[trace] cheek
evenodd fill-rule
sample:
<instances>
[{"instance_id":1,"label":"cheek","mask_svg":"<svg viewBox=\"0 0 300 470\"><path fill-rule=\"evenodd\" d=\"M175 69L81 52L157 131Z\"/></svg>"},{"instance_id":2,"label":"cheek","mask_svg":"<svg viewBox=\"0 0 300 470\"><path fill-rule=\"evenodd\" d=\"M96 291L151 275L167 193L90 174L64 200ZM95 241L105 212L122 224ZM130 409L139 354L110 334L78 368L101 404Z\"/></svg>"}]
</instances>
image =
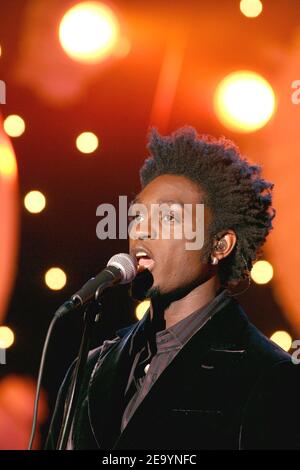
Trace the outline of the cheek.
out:
<instances>
[{"instance_id":1,"label":"cheek","mask_svg":"<svg viewBox=\"0 0 300 470\"><path fill-rule=\"evenodd\" d=\"M200 256L199 252L188 251L187 253L189 253L186 257L186 261L185 261L190 271L194 273L200 273L202 269L202 265Z\"/></svg>"},{"instance_id":2,"label":"cheek","mask_svg":"<svg viewBox=\"0 0 300 470\"><path fill-rule=\"evenodd\" d=\"M201 279L207 275L207 264L203 262L201 255L201 251L197 250L198 251L187 251L187 254L181 264L183 268L181 268L184 272L186 278L190 280L194 280L198 278Z\"/></svg>"},{"instance_id":3,"label":"cheek","mask_svg":"<svg viewBox=\"0 0 300 470\"><path fill-rule=\"evenodd\" d=\"M201 261L201 255L199 250L186 250L182 245L176 249L174 248L170 255L170 265L178 272L180 277L188 278L198 276L202 271L203 267Z\"/></svg>"}]
</instances>

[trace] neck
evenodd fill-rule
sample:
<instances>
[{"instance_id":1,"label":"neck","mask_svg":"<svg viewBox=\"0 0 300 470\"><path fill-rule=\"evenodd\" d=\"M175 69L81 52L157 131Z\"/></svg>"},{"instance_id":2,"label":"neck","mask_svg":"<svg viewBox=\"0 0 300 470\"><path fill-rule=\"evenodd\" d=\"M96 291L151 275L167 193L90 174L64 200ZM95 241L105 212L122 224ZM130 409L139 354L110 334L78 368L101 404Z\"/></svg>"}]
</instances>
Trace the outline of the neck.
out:
<instances>
[{"instance_id":1,"label":"neck","mask_svg":"<svg viewBox=\"0 0 300 470\"><path fill-rule=\"evenodd\" d=\"M185 296L172 302L162 311L159 305L152 301L150 308L150 314L151 318L164 324L164 328L169 328L185 318L192 313L208 304L216 295L217 291L220 287L220 283L216 275L213 277L200 285L199 285L192 290Z\"/></svg>"}]
</instances>

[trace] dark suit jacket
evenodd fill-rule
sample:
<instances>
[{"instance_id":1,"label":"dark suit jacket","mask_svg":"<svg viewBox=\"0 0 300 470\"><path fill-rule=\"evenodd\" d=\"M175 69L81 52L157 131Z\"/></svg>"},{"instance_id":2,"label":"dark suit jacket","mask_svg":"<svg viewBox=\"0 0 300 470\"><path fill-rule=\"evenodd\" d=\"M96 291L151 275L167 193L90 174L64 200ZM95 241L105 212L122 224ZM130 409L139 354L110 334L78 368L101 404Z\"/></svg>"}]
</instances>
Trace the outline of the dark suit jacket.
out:
<instances>
[{"instance_id":1,"label":"dark suit jacket","mask_svg":"<svg viewBox=\"0 0 300 470\"><path fill-rule=\"evenodd\" d=\"M199 331L188 342L159 377L121 434L120 424L124 406L124 392L131 366L128 351L133 332L143 324L143 320L117 332L120 338L105 348L99 348L90 353L80 397L73 424L74 449L156 449L300 449L300 367L292 363L290 356L265 337L252 325L236 300L232 300ZM46 448L55 450L65 398L73 368L71 367L60 390L47 441Z\"/></svg>"}]
</instances>

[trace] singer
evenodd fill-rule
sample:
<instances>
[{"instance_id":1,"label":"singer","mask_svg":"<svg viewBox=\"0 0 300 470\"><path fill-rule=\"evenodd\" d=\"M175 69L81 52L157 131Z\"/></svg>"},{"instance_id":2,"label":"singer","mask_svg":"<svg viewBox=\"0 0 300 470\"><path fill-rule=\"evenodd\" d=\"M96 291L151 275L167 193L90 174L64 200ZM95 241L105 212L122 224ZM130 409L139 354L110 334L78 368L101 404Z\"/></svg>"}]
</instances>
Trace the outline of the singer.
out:
<instances>
[{"instance_id":1,"label":"singer","mask_svg":"<svg viewBox=\"0 0 300 470\"><path fill-rule=\"evenodd\" d=\"M146 229L144 217L138 214L134 217L136 236L130 239L130 254L136 258L139 272L132 284L132 295L138 298L149 298L152 306L142 320L117 332L115 338L106 341L97 349L90 352L80 396L68 441L67 449L153 449L300 449L299 412L300 370L291 357L268 339L251 324L235 297L250 284L250 271L271 229L275 211L272 206L273 184L262 178L260 166L249 163L230 140L197 134L193 128L185 127L164 138L155 130L151 131L148 148L150 152L140 171L142 189L133 203L141 204L148 208L154 204L167 204L171 208L159 218L161 226L168 225L174 234L177 224L184 224L181 208L186 205L204 204L204 243L201 249L187 249L186 238L169 237L165 239L154 234L149 215ZM74 368L74 363L70 368L60 389L47 440L46 449L55 449L61 424L66 396ZM196 226L196 214L191 222Z\"/></svg>"}]
</instances>

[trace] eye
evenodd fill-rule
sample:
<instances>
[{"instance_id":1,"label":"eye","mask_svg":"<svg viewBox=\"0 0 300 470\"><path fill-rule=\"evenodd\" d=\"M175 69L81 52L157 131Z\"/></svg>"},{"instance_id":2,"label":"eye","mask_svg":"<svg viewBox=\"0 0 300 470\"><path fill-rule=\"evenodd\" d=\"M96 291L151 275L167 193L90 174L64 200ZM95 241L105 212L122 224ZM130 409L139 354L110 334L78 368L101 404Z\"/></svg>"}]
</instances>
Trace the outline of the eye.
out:
<instances>
[{"instance_id":1,"label":"eye","mask_svg":"<svg viewBox=\"0 0 300 470\"><path fill-rule=\"evenodd\" d=\"M130 221L135 220L137 222L142 222L144 219L144 215L140 213L133 215L129 217Z\"/></svg>"},{"instance_id":2,"label":"eye","mask_svg":"<svg viewBox=\"0 0 300 470\"><path fill-rule=\"evenodd\" d=\"M173 212L169 212L167 213L162 215L162 220L165 222L173 222L177 220L174 213Z\"/></svg>"}]
</instances>

